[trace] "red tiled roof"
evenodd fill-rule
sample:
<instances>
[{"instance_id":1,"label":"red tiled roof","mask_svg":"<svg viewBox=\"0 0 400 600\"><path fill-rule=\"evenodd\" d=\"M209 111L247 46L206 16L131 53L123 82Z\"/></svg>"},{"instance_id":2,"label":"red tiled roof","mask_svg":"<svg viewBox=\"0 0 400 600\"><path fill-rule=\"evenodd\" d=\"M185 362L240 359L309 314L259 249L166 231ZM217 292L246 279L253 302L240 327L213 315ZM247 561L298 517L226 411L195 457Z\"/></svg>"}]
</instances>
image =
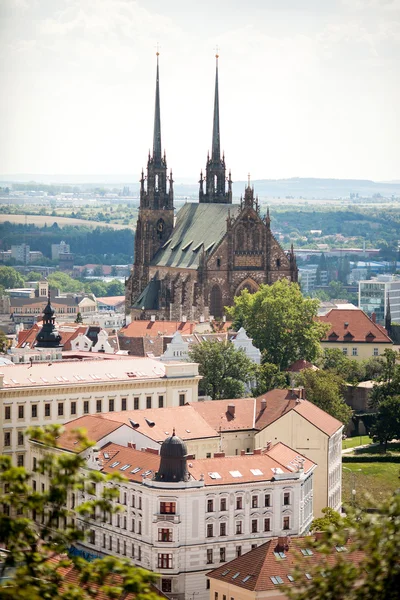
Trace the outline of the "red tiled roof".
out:
<instances>
[{"instance_id":1,"label":"red tiled roof","mask_svg":"<svg viewBox=\"0 0 400 600\"><path fill-rule=\"evenodd\" d=\"M152 337L164 335L173 335L177 330L183 333L187 333L189 334L193 332L195 326L195 322L159 321L153 321L137 320L131 322L129 325L121 329L118 334L131 337L141 337L148 336Z\"/></svg>"},{"instance_id":2,"label":"red tiled roof","mask_svg":"<svg viewBox=\"0 0 400 600\"><path fill-rule=\"evenodd\" d=\"M255 414L256 400L253 398L242 398L244 399L226 400L218 400L193 403L192 407L200 415L217 431L225 431L240 430L255 429ZM234 405L234 417L228 410L229 405Z\"/></svg>"},{"instance_id":3,"label":"red tiled roof","mask_svg":"<svg viewBox=\"0 0 400 600\"><path fill-rule=\"evenodd\" d=\"M97 301L108 305L113 306L121 304L125 302L125 296L112 296L108 297L97 297Z\"/></svg>"},{"instance_id":4,"label":"red tiled roof","mask_svg":"<svg viewBox=\"0 0 400 600\"><path fill-rule=\"evenodd\" d=\"M61 560L65 561L68 558L65 556L59 556L49 559L49 563L54 565L61 577L62 582L60 587L65 593L68 588L68 584L80 587L84 589L86 586L80 580L80 574L77 568L72 562L67 566L58 566ZM90 581L90 597L94 600L107 600L110 595L99 589L99 585L95 582ZM103 585L113 586L115 592L116 586L120 586L123 580L121 576L115 573L110 573ZM115 600L133 600L138 596L134 593L128 592L130 593L123 592L121 595L115 596ZM163 593L156 588L153 584L149 584L149 590L162 598L168 598ZM94 594L95 589L97 593Z\"/></svg>"},{"instance_id":5,"label":"red tiled roof","mask_svg":"<svg viewBox=\"0 0 400 600\"><path fill-rule=\"evenodd\" d=\"M61 343L63 347L63 350L71 350L71 343L80 333L84 334L88 327L73 323L58 326L58 330L61 337ZM34 348L36 344L36 337L41 327L39 324L34 324L32 328L28 330L24 330L19 333L18 338L17 348L27 348L29 343L29 348Z\"/></svg>"},{"instance_id":6,"label":"red tiled roof","mask_svg":"<svg viewBox=\"0 0 400 600\"><path fill-rule=\"evenodd\" d=\"M293 409L308 421L313 424L322 431L329 436L333 435L338 430L343 427L343 423L333 417L314 404L306 400L301 400Z\"/></svg>"},{"instance_id":7,"label":"red tiled roof","mask_svg":"<svg viewBox=\"0 0 400 600\"><path fill-rule=\"evenodd\" d=\"M63 431L57 439L57 446L58 448L75 452L80 451L78 439L80 438L76 432L77 429L83 429L90 441L98 442L106 436L123 426L123 423L102 419L98 416L92 415L86 415L66 423L63 427Z\"/></svg>"},{"instance_id":8,"label":"red tiled roof","mask_svg":"<svg viewBox=\"0 0 400 600\"><path fill-rule=\"evenodd\" d=\"M204 480L206 486L247 483L265 481L269 481L279 474L292 474L296 468L286 466L270 456L268 450L264 453L235 456L226 456L207 459L189 459L188 464L188 471L193 479L199 481ZM160 462L160 456L150 450L142 451L112 443L108 443L102 449L99 457L102 462L102 470L106 473L120 472L131 481L141 482L144 473L151 478L154 473L158 471ZM315 463L305 458L304 467L306 473L315 467ZM292 453L291 461L296 461L296 457L301 456L295 450L286 449L285 460L289 456L288 451Z\"/></svg>"},{"instance_id":9,"label":"red tiled roof","mask_svg":"<svg viewBox=\"0 0 400 600\"><path fill-rule=\"evenodd\" d=\"M316 317L321 322L330 324L330 328L322 341L328 342L349 343L358 343L362 342L377 343L392 343L385 330L372 321L364 311L360 310L332 309L325 315Z\"/></svg>"},{"instance_id":10,"label":"red tiled roof","mask_svg":"<svg viewBox=\"0 0 400 600\"><path fill-rule=\"evenodd\" d=\"M327 553L318 551L310 546L314 538L308 537L298 538L283 538L273 539L243 555L219 567L208 573L207 577L221 581L228 585L243 589L259 592L274 590L277 594L284 593L280 586L284 584L292 587L302 586L300 577L290 582L288 574L295 578L297 567L304 571L304 581L306 581L306 573L318 566L324 567L334 565L338 559L347 560L359 565L365 554L360 551L346 551L338 552L335 547ZM271 577L281 577L283 584L275 584ZM313 554L305 556L302 554L301 549L309 549ZM274 555L277 550L284 551L285 558ZM351 544L349 540L344 547L351 549ZM236 596L232 590L231 596ZM283 543L278 545L278 540ZM237 594L241 595L238 588Z\"/></svg>"},{"instance_id":11,"label":"red tiled roof","mask_svg":"<svg viewBox=\"0 0 400 600\"><path fill-rule=\"evenodd\" d=\"M297 373L305 369L309 369L318 370L318 367L317 367L310 362L303 359L300 359L296 361L285 370L288 372L293 372Z\"/></svg>"},{"instance_id":12,"label":"red tiled roof","mask_svg":"<svg viewBox=\"0 0 400 600\"><path fill-rule=\"evenodd\" d=\"M210 424L199 414L194 409L197 402L183 406L136 410L104 413L97 415L101 418L127 424L131 427L130 421L134 421L138 426L136 430L151 439L160 443L175 430L176 434L184 440L217 438L218 434Z\"/></svg>"}]
</instances>

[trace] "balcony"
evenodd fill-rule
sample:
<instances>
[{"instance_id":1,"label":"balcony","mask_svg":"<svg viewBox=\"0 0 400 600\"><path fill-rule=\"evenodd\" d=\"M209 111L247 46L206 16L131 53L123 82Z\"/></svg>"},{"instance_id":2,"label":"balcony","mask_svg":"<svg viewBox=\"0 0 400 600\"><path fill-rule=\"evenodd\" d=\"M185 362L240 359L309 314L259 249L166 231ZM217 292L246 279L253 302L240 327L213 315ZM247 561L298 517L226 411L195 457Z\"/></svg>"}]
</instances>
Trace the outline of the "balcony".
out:
<instances>
[{"instance_id":1,"label":"balcony","mask_svg":"<svg viewBox=\"0 0 400 600\"><path fill-rule=\"evenodd\" d=\"M153 523L160 522L168 522L176 524L181 522L180 515L174 514L165 514L157 513L153 515Z\"/></svg>"}]
</instances>

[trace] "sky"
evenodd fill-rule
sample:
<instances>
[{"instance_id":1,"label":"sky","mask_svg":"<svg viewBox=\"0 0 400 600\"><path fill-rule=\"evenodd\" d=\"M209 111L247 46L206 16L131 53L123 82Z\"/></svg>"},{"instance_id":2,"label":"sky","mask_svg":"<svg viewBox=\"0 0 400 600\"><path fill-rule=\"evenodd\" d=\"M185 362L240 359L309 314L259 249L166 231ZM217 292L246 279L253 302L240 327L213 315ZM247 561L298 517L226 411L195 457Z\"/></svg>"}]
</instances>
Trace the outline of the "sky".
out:
<instances>
[{"instance_id":1,"label":"sky","mask_svg":"<svg viewBox=\"0 0 400 600\"><path fill-rule=\"evenodd\" d=\"M160 54L162 144L176 181L197 182L211 144L216 46L219 53L221 143L233 180L268 179L295 177L321 177L367 179L379 181L400 180L399 142L400 138L400 0L197 0L0 0L0 176L8 174L128 174L137 179L152 142L157 43Z\"/></svg>"}]
</instances>

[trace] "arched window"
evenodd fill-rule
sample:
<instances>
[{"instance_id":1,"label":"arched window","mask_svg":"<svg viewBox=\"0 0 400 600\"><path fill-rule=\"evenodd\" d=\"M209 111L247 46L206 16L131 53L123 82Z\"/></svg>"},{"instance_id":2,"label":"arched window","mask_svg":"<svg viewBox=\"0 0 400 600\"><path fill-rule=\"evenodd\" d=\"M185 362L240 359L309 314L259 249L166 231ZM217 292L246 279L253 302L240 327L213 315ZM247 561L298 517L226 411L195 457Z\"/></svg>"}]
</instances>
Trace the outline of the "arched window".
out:
<instances>
[{"instance_id":1,"label":"arched window","mask_svg":"<svg viewBox=\"0 0 400 600\"><path fill-rule=\"evenodd\" d=\"M253 249L254 251L258 251L261 250L260 245L260 231L258 227L256 227L253 232Z\"/></svg>"},{"instance_id":2,"label":"arched window","mask_svg":"<svg viewBox=\"0 0 400 600\"><path fill-rule=\"evenodd\" d=\"M223 316L222 295L221 290L219 286L215 284L212 288L210 294L210 315L215 318L219 318Z\"/></svg>"},{"instance_id":3,"label":"arched window","mask_svg":"<svg viewBox=\"0 0 400 600\"><path fill-rule=\"evenodd\" d=\"M236 248L234 248L238 251L242 251L245 249L244 246L244 230L242 226L237 227L236 236Z\"/></svg>"},{"instance_id":4,"label":"arched window","mask_svg":"<svg viewBox=\"0 0 400 600\"><path fill-rule=\"evenodd\" d=\"M157 173L155 176L155 191L158 192L159 190L159 176Z\"/></svg>"},{"instance_id":5,"label":"arched window","mask_svg":"<svg viewBox=\"0 0 400 600\"><path fill-rule=\"evenodd\" d=\"M218 182L217 175L215 175L214 178L214 191L217 192L218 186Z\"/></svg>"}]
</instances>

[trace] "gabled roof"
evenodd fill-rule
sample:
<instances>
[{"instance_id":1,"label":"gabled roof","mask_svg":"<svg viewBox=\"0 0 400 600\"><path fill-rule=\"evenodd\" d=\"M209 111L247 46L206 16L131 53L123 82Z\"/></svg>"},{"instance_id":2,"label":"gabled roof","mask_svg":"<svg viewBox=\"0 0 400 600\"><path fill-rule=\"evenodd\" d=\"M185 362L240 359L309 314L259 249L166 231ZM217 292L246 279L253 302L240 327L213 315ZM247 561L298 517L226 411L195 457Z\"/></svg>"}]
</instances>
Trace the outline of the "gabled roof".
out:
<instances>
[{"instance_id":1,"label":"gabled roof","mask_svg":"<svg viewBox=\"0 0 400 600\"><path fill-rule=\"evenodd\" d=\"M226 234L226 221L229 212L232 217L236 217L240 210L240 205L224 204L209 204L187 203L178 212L175 226L172 234L168 241L157 253L151 263L155 266L161 266L197 269L199 265L199 258L203 250L205 251L214 249Z\"/></svg>"},{"instance_id":2,"label":"gabled roof","mask_svg":"<svg viewBox=\"0 0 400 600\"><path fill-rule=\"evenodd\" d=\"M290 411L293 410L327 435L330 436L343 427L342 423L309 401L299 398L295 392L291 390L283 390L275 389L257 398L256 419L256 426L260 431ZM264 399L266 402L266 408L262 410L261 403Z\"/></svg>"},{"instance_id":3,"label":"gabled roof","mask_svg":"<svg viewBox=\"0 0 400 600\"><path fill-rule=\"evenodd\" d=\"M339 309L335 308L330 310L326 315L316 317L320 322L329 323L331 326L326 335L322 341L334 341L340 343L346 342L357 343L363 342L392 344L392 341L384 328L373 322L364 311L357 309Z\"/></svg>"},{"instance_id":4,"label":"gabled roof","mask_svg":"<svg viewBox=\"0 0 400 600\"><path fill-rule=\"evenodd\" d=\"M360 551L349 552L345 550L338 551L335 547L327 553L318 551L311 547L312 537L286 538L272 539L247 553L215 569L207 574L209 578L221 581L228 585L243 589L259 592L274 590L280 597L284 592L281 588L283 584L293 587L300 587L306 580L306 574L314 567L319 566L323 567L334 565L338 559L347 560L358 565L364 557L364 553ZM296 574L297 567L303 572L299 578ZM349 540L342 548L352 548ZM235 594L232 588L231 596L241 595L238 589ZM309 550L311 554L304 555L301 550ZM283 557L275 553L279 551L283 552ZM292 577L293 581L289 580L288 575ZM282 581L276 580L277 576Z\"/></svg>"},{"instance_id":5,"label":"gabled roof","mask_svg":"<svg viewBox=\"0 0 400 600\"><path fill-rule=\"evenodd\" d=\"M208 424L216 431L227 431L256 429L255 420L256 398L243 398L234 400L221 400L192 403L193 410L203 417ZM234 405L234 417L228 410L229 405Z\"/></svg>"},{"instance_id":6,"label":"gabled roof","mask_svg":"<svg viewBox=\"0 0 400 600\"><path fill-rule=\"evenodd\" d=\"M128 325L122 328L118 332L120 336L133 337L172 335L178 330L182 333L187 333L189 334L193 332L195 326L195 322L162 321L134 320Z\"/></svg>"},{"instance_id":7,"label":"gabled roof","mask_svg":"<svg viewBox=\"0 0 400 600\"><path fill-rule=\"evenodd\" d=\"M87 326L73 323L58 326L58 332L61 336L61 340L60 345L62 345L64 350L71 350L71 343L79 334L83 334L87 331ZM18 339L17 348L34 348L36 345L36 337L41 327L36 322L31 329L21 331L18 335Z\"/></svg>"},{"instance_id":8,"label":"gabled roof","mask_svg":"<svg viewBox=\"0 0 400 600\"><path fill-rule=\"evenodd\" d=\"M131 308L142 310L155 310L155 311L159 309L159 301L160 281L155 279L151 279L145 288L137 298Z\"/></svg>"},{"instance_id":9,"label":"gabled roof","mask_svg":"<svg viewBox=\"0 0 400 600\"><path fill-rule=\"evenodd\" d=\"M175 428L177 436L184 440L218 438L218 434L212 426L206 422L204 418L193 409L197 402L183 406L126 411L112 412L99 414L99 417L112 422L126 423L131 428L133 422L137 425L134 430L159 443L162 443L169 434L170 436Z\"/></svg>"},{"instance_id":10,"label":"gabled roof","mask_svg":"<svg viewBox=\"0 0 400 600\"><path fill-rule=\"evenodd\" d=\"M97 297L97 302L100 303L107 305L114 306L118 306L119 304L123 304L125 301L125 296L112 296L110 297Z\"/></svg>"},{"instance_id":11,"label":"gabled roof","mask_svg":"<svg viewBox=\"0 0 400 600\"><path fill-rule=\"evenodd\" d=\"M63 431L57 439L57 448L75 452L81 450L79 447L78 436L76 432L77 429L84 429L88 438L90 441L99 442L106 436L123 426L123 423L101 419L96 415L85 415L79 418L78 418L63 425Z\"/></svg>"},{"instance_id":12,"label":"gabled roof","mask_svg":"<svg viewBox=\"0 0 400 600\"><path fill-rule=\"evenodd\" d=\"M235 483L253 483L273 480L277 477L285 479L285 475L292 480L296 468L289 468L270 456L268 450L264 453L250 454L235 456L220 456L207 459L188 459L188 470L192 480L203 481L206 486L225 485ZM156 450L149 449L142 451L112 443L109 443L102 448L99 457L101 461L103 472L108 473L120 472L131 481L141 482L143 473L150 478L159 470L160 456ZM304 469L305 473L314 469L315 463L303 457L304 461ZM292 452L292 459L299 455L296 451L288 449Z\"/></svg>"}]
</instances>

